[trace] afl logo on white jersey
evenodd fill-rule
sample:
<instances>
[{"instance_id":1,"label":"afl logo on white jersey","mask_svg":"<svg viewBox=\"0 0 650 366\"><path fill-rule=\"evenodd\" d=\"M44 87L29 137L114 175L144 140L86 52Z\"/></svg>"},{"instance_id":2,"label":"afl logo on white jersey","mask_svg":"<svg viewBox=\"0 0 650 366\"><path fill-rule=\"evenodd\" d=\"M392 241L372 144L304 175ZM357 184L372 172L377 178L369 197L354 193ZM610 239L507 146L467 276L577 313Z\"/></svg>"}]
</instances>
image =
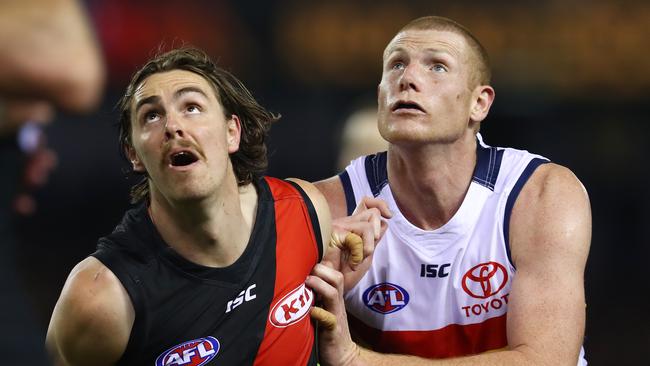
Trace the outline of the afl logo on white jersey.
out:
<instances>
[{"instance_id":1,"label":"afl logo on white jersey","mask_svg":"<svg viewBox=\"0 0 650 366\"><path fill-rule=\"evenodd\" d=\"M490 261L476 265L466 272L462 279L462 288L467 294L475 298L485 299L496 294L503 289L508 281L508 274L504 266L499 263Z\"/></svg>"},{"instance_id":2,"label":"afl logo on white jersey","mask_svg":"<svg viewBox=\"0 0 650 366\"><path fill-rule=\"evenodd\" d=\"M388 314L396 312L404 308L409 303L409 295L407 291L400 286L390 283L385 282L385 283L376 284L365 290L362 298L364 303L369 309L382 314Z\"/></svg>"},{"instance_id":3,"label":"afl logo on white jersey","mask_svg":"<svg viewBox=\"0 0 650 366\"><path fill-rule=\"evenodd\" d=\"M286 295L274 305L269 315L269 322L276 327L283 328L298 322L308 314L313 302L313 294L312 290L306 287L304 283Z\"/></svg>"}]
</instances>

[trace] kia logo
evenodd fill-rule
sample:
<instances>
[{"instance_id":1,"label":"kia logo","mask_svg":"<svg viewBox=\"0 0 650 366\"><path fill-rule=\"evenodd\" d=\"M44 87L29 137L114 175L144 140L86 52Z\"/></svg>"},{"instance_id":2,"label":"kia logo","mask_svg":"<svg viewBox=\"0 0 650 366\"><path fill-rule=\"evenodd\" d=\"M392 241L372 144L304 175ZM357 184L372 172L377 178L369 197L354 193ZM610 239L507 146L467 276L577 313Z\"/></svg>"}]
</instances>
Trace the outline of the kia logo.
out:
<instances>
[{"instance_id":1,"label":"kia logo","mask_svg":"<svg viewBox=\"0 0 650 366\"><path fill-rule=\"evenodd\" d=\"M486 262L475 266L465 273L462 279L462 288L467 294L475 298L484 299L497 294L506 284L508 280L508 275L504 266L496 262Z\"/></svg>"},{"instance_id":2,"label":"kia logo","mask_svg":"<svg viewBox=\"0 0 650 366\"><path fill-rule=\"evenodd\" d=\"M298 322L304 318L308 314L313 302L313 294L312 290L306 287L304 283L303 283L286 295L275 304L269 314L269 321L276 327L283 328Z\"/></svg>"}]
</instances>

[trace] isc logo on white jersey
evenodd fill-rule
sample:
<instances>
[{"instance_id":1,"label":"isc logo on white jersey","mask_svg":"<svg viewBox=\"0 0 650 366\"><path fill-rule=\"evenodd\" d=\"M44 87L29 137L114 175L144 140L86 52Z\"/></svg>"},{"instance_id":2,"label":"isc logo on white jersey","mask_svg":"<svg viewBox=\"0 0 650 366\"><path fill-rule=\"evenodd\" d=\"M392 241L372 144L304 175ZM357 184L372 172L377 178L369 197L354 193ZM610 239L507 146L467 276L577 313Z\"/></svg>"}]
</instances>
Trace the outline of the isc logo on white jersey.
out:
<instances>
[{"instance_id":1,"label":"isc logo on white jersey","mask_svg":"<svg viewBox=\"0 0 650 366\"><path fill-rule=\"evenodd\" d=\"M304 283L286 295L274 305L269 315L269 321L276 327L284 328L301 320L308 314L313 302L313 295L312 290L306 287Z\"/></svg>"},{"instance_id":2,"label":"isc logo on white jersey","mask_svg":"<svg viewBox=\"0 0 650 366\"><path fill-rule=\"evenodd\" d=\"M395 284L385 282L374 285L365 290L362 296L363 302L369 309L382 314L386 314L393 313L402 309L408 304L410 298L408 292L401 287Z\"/></svg>"}]
</instances>

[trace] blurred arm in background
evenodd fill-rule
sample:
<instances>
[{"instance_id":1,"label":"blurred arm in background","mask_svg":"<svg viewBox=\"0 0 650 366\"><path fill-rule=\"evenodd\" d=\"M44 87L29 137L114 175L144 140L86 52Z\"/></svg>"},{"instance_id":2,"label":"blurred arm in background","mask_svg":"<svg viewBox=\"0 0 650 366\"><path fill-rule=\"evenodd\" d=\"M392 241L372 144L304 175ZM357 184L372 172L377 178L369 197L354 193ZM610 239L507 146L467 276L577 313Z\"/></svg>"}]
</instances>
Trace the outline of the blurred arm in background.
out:
<instances>
[{"instance_id":1,"label":"blurred arm in background","mask_svg":"<svg viewBox=\"0 0 650 366\"><path fill-rule=\"evenodd\" d=\"M44 184L50 171L56 164L56 154L47 148L40 130L34 127L52 121L56 109L77 113L87 113L94 109L101 100L105 78L105 68L99 46L82 5L77 0L9 0L0 2L0 133L2 165L11 172L5 175L3 184L9 187L4 194L5 199L11 200L19 213L28 214L34 210L34 202L28 194L19 193ZM23 156L20 151L28 153ZM22 177L16 178L19 173Z\"/></svg>"}]
</instances>

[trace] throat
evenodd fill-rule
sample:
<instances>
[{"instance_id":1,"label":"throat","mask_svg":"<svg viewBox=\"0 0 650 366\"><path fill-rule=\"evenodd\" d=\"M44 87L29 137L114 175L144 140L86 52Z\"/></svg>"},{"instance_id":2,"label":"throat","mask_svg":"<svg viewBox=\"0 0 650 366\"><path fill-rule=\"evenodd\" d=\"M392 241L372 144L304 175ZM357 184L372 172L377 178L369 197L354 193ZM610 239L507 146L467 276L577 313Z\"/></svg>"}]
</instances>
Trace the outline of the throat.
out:
<instances>
[{"instance_id":1,"label":"throat","mask_svg":"<svg viewBox=\"0 0 650 366\"><path fill-rule=\"evenodd\" d=\"M196 264L208 267L225 267L234 263L244 252L251 236L254 220L254 213L248 213L249 209L255 211L256 201L251 208L249 203L244 205L236 193L234 196L218 202L212 202L203 209L199 207L184 207L174 206L153 200L149 210L154 225L167 245L184 258Z\"/></svg>"}]
</instances>

